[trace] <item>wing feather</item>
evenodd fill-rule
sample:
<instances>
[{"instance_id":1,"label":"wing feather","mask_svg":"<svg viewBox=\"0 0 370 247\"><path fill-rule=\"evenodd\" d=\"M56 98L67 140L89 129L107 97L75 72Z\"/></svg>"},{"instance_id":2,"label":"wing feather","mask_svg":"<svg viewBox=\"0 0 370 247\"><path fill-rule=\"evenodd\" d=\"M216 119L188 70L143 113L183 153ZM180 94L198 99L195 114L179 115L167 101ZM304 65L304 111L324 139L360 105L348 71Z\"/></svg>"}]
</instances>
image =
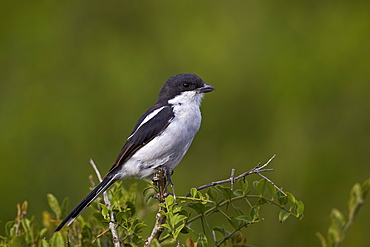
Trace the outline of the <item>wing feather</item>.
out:
<instances>
[{"instance_id":1,"label":"wing feather","mask_svg":"<svg viewBox=\"0 0 370 247\"><path fill-rule=\"evenodd\" d=\"M174 117L173 108L169 105L162 105L156 104L141 116L130 136L127 140L120 152L113 165L110 170L111 171L117 167L125 163L137 150L145 145L164 130L172 120Z\"/></svg>"}]
</instances>

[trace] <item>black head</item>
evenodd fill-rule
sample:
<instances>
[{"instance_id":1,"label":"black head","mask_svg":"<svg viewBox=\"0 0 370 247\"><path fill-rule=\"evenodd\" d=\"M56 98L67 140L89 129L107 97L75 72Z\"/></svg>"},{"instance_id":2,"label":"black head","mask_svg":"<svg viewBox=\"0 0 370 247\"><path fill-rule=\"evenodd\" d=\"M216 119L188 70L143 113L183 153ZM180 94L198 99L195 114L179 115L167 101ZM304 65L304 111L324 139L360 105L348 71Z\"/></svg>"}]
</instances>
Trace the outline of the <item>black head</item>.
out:
<instances>
[{"instance_id":1,"label":"black head","mask_svg":"<svg viewBox=\"0 0 370 247\"><path fill-rule=\"evenodd\" d=\"M183 92L190 91L194 91L198 93L208 93L216 89L212 86L207 84L198 76L194 74L190 73L183 73L171 77L168 79L160 91L158 98L158 102L161 101L167 101L174 98L175 96L179 95Z\"/></svg>"}]
</instances>

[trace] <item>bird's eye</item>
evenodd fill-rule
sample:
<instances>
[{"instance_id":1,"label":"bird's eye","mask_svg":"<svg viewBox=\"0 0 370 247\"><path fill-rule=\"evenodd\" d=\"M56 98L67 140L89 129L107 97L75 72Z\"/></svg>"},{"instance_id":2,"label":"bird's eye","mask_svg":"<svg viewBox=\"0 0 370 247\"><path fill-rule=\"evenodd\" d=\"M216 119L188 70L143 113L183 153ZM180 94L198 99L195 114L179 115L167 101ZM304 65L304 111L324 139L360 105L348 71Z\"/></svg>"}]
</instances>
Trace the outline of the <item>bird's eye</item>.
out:
<instances>
[{"instance_id":1,"label":"bird's eye","mask_svg":"<svg viewBox=\"0 0 370 247\"><path fill-rule=\"evenodd\" d=\"M181 84L183 85L182 86L185 88L189 88L190 84L185 82Z\"/></svg>"}]
</instances>

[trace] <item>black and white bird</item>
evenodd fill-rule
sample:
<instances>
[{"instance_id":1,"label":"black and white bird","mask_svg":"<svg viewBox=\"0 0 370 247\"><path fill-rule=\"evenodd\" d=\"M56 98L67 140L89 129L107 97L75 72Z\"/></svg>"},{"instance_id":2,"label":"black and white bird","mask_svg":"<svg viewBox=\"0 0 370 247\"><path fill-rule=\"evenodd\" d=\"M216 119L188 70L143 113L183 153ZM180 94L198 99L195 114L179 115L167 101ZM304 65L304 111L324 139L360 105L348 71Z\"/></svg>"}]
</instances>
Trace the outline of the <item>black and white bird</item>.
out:
<instances>
[{"instance_id":1,"label":"black and white bird","mask_svg":"<svg viewBox=\"0 0 370 247\"><path fill-rule=\"evenodd\" d=\"M163 168L168 171L172 171L179 163L189 148L195 135L200 128L201 120L200 104L204 94L216 90L213 86L206 84L201 78L194 74L190 73L182 73L169 78L161 89L156 103L143 114L138 121L133 131L125 143L113 165L101 183L94 188L69 214L54 231L59 231L65 224L70 225L96 198L110 187L117 180L129 178L146 178L150 179L159 168Z\"/></svg>"}]
</instances>

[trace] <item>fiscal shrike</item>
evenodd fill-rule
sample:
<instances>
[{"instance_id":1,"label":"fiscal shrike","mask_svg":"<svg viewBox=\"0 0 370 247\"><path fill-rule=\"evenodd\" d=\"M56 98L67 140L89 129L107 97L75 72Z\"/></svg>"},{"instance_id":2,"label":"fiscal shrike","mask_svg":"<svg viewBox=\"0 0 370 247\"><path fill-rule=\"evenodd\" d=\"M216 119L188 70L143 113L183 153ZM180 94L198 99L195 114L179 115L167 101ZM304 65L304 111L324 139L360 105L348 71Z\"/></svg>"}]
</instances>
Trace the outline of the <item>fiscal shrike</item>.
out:
<instances>
[{"instance_id":1,"label":"fiscal shrike","mask_svg":"<svg viewBox=\"0 0 370 247\"><path fill-rule=\"evenodd\" d=\"M65 224L70 225L96 198L110 187L117 180L129 178L146 178L150 179L159 168L163 168L167 171L172 171L179 163L189 148L195 135L200 128L201 120L200 106L203 95L216 89L213 86L206 84L201 78L194 74L190 73L183 73L171 77L167 80L161 89L156 103L141 116L120 152L113 165L100 184L99 184L74 208L55 230L59 231Z\"/></svg>"}]
</instances>

